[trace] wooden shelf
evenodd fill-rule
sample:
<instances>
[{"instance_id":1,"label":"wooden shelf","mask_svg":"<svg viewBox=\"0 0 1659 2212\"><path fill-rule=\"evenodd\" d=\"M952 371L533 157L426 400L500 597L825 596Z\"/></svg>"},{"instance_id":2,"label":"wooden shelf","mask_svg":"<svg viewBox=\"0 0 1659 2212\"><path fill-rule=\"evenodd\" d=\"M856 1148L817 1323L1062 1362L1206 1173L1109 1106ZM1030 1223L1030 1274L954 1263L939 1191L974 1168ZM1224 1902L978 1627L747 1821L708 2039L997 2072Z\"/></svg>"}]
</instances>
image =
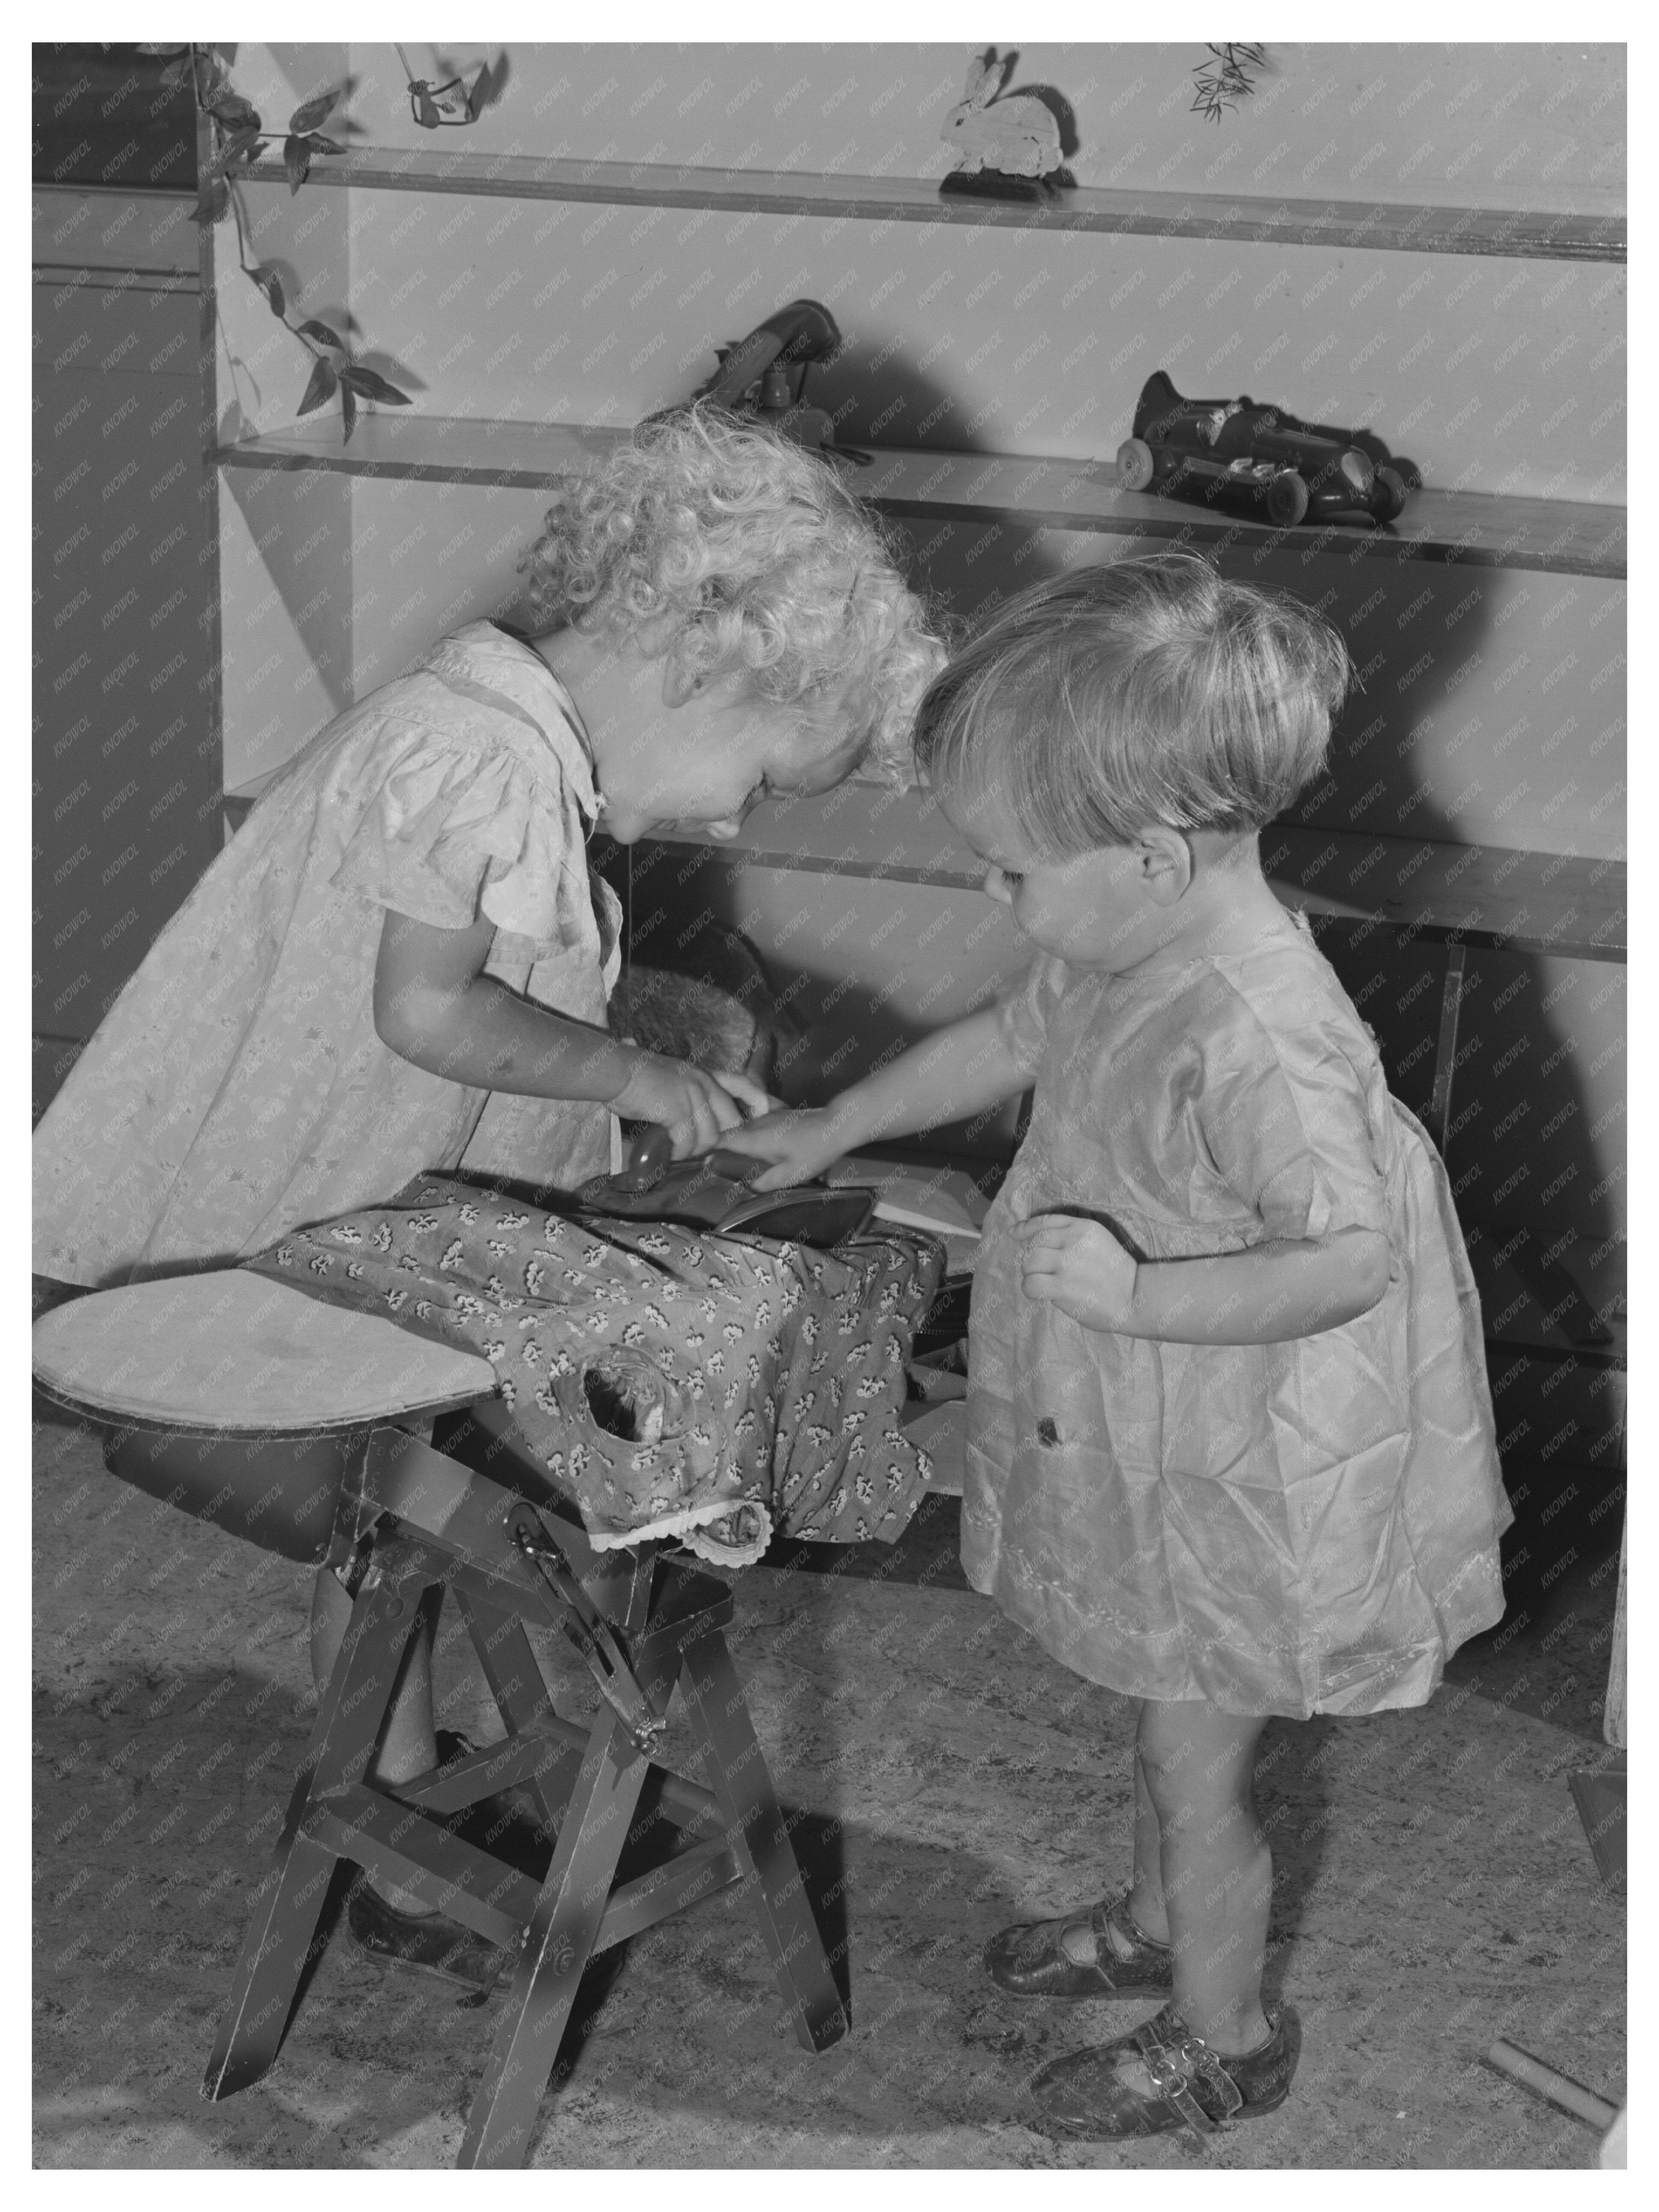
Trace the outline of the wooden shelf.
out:
<instances>
[{"instance_id":1,"label":"wooden shelf","mask_svg":"<svg viewBox=\"0 0 1659 2212\"><path fill-rule=\"evenodd\" d=\"M1510 848L1273 825L1261 835L1263 866L1279 897L1350 934L1364 935L1378 927L1431 941L1621 964L1627 959L1626 866L1623 861Z\"/></svg>"},{"instance_id":2,"label":"wooden shelf","mask_svg":"<svg viewBox=\"0 0 1659 2212\"><path fill-rule=\"evenodd\" d=\"M213 458L222 465L286 471L315 471L354 476L523 489L545 489L559 476L602 459L630 435L629 425L585 427L520 421L430 416L365 407L359 414L350 442L345 444L339 415L313 416L288 428L215 448Z\"/></svg>"},{"instance_id":3,"label":"wooden shelf","mask_svg":"<svg viewBox=\"0 0 1659 2212\"><path fill-rule=\"evenodd\" d=\"M307 180L327 186L822 216L831 218L1236 240L1475 256L1623 262L1628 253L1626 218L1550 212L1072 187L1047 203L1005 202L940 192L937 179L871 177L437 151L364 148L338 158L319 157ZM281 161L266 158L243 173L252 180L288 187Z\"/></svg>"},{"instance_id":4,"label":"wooden shelf","mask_svg":"<svg viewBox=\"0 0 1659 2212\"><path fill-rule=\"evenodd\" d=\"M1626 959L1626 864L1570 855L1275 825L1262 833L1263 866L1278 896L1346 934L1365 935L1376 929L1435 942L1618 963ZM651 841L672 851L703 854L708 866L764 867L978 890L985 871L927 794L851 782L817 797L769 802L753 810L735 842L719 843L690 836Z\"/></svg>"},{"instance_id":5,"label":"wooden shelf","mask_svg":"<svg viewBox=\"0 0 1659 2212\"><path fill-rule=\"evenodd\" d=\"M876 449L870 467L848 467L851 486L890 514L910 519L993 521L1197 544L1268 546L1310 556L1329 550L1366 560L1439 562L1622 579L1626 574L1627 513L1624 507L1426 489L1413 493L1400 522L1382 529L1340 524L1280 530L1117 487L1115 461ZM364 411L348 446L337 416L314 419L216 449L222 465L531 489L543 489L561 473L588 465L629 434L628 429Z\"/></svg>"},{"instance_id":6,"label":"wooden shelf","mask_svg":"<svg viewBox=\"0 0 1659 2212\"><path fill-rule=\"evenodd\" d=\"M1358 937L1381 928L1404 938L1615 964L1627 961L1626 864L1620 860L1273 824L1262 833L1262 866L1277 896L1321 924ZM727 843L688 835L645 840L647 847L700 858L705 865L728 869L758 867L979 890L985 872L927 794L854 780L822 796L765 803L751 811L738 839ZM227 817L237 829L268 781L269 775L223 799Z\"/></svg>"},{"instance_id":7,"label":"wooden shelf","mask_svg":"<svg viewBox=\"0 0 1659 2212\"><path fill-rule=\"evenodd\" d=\"M198 293L201 288L198 271L119 268L96 264L36 262L32 264L34 283L68 289L79 289L159 293Z\"/></svg>"}]
</instances>

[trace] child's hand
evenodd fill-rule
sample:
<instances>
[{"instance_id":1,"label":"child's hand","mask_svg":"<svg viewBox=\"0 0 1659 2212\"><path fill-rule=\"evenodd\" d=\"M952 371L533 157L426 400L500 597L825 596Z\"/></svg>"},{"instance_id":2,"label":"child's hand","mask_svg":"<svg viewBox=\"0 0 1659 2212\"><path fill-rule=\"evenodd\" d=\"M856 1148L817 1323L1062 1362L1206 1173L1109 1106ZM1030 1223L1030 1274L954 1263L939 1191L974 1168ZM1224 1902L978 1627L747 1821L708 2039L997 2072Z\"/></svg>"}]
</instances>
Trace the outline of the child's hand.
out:
<instances>
[{"instance_id":1,"label":"child's hand","mask_svg":"<svg viewBox=\"0 0 1659 2212\"><path fill-rule=\"evenodd\" d=\"M1106 1226L1097 1221L1060 1213L1033 1215L1018 1228L1024 1291L1031 1297L1052 1301L1081 1326L1103 1332L1124 1332L1130 1316L1136 1284L1137 1261Z\"/></svg>"},{"instance_id":2,"label":"child's hand","mask_svg":"<svg viewBox=\"0 0 1659 2212\"><path fill-rule=\"evenodd\" d=\"M668 1130L677 1160L714 1148L726 1134L742 1127L744 1105L760 1115L766 1114L773 1103L760 1086L740 1074L714 1075L672 1057L635 1048L631 1075L623 1090L607 1103L619 1118L651 1123Z\"/></svg>"},{"instance_id":3,"label":"child's hand","mask_svg":"<svg viewBox=\"0 0 1659 2212\"><path fill-rule=\"evenodd\" d=\"M850 1135L844 1118L830 1108L775 1111L744 1127L722 1140L724 1149L772 1163L765 1173L754 1178L752 1188L765 1193L813 1179L848 1149Z\"/></svg>"}]
</instances>

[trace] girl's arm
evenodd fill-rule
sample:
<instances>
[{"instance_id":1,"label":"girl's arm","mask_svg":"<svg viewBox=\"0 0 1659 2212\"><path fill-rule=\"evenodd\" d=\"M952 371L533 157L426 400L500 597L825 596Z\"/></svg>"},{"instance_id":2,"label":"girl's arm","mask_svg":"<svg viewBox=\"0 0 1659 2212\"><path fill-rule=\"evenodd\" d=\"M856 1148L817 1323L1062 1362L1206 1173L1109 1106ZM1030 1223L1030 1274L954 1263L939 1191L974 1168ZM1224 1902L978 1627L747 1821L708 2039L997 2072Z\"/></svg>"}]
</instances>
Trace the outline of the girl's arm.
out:
<instances>
[{"instance_id":1,"label":"girl's arm","mask_svg":"<svg viewBox=\"0 0 1659 2212\"><path fill-rule=\"evenodd\" d=\"M743 1120L736 1098L763 1114L770 1103L760 1087L741 1076L714 1078L688 1064L624 1043L603 1030L540 1007L483 971L496 928L486 917L461 930L435 927L389 909L383 925L374 986L374 1019L380 1041L413 1064L456 1084L536 1097L607 1102L619 1115L668 1127L678 1157L708 1149Z\"/></svg>"},{"instance_id":2,"label":"girl's arm","mask_svg":"<svg viewBox=\"0 0 1659 2212\"><path fill-rule=\"evenodd\" d=\"M1103 1224L1079 1217L1050 1213L1033 1217L1019 1228L1024 1291L1032 1297L1050 1299L1084 1327L1117 1334L1193 1344L1268 1343L1315 1334L1353 1319L1376 1304L1388 1287L1390 1271L1389 1240L1382 1232L1352 1226L1321 1239L1272 1241L1234 1254L1174 1261L1138 1262Z\"/></svg>"},{"instance_id":3,"label":"girl's arm","mask_svg":"<svg viewBox=\"0 0 1659 2212\"><path fill-rule=\"evenodd\" d=\"M939 1030L881 1069L842 1092L827 1107L773 1114L722 1140L726 1147L775 1164L753 1185L760 1192L810 1179L848 1151L884 1137L908 1133L963 1118L1018 1093L1030 1081L1030 1071L1013 1055L1003 1040L998 1012L992 1007Z\"/></svg>"}]
</instances>

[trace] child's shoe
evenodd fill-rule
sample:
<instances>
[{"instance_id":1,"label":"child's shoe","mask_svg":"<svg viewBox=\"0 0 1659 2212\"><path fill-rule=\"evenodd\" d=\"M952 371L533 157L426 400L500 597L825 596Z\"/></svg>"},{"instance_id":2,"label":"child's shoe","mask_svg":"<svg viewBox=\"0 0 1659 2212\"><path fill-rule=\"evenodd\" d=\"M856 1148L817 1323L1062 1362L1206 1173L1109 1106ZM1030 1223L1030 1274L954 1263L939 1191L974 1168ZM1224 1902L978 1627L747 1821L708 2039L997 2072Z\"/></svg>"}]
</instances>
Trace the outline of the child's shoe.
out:
<instances>
[{"instance_id":1,"label":"child's shoe","mask_svg":"<svg viewBox=\"0 0 1659 2212\"><path fill-rule=\"evenodd\" d=\"M351 1936L361 1948L383 1963L426 1973L464 1989L480 2001L490 1994L504 1972L514 1964L514 1956L442 1913L410 1914L394 1907L362 1880L353 1887L347 1905L347 1923Z\"/></svg>"},{"instance_id":2,"label":"child's shoe","mask_svg":"<svg viewBox=\"0 0 1659 2212\"><path fill-rule=\"evenodd\" d=\"M1015 1996L1079 1997L1164 1996L1173 1990L1171 1948L1146 1936L1127 1913L1127 1898L1103 1899L1085 1912L1006 1928L991 1940L984 1953L985 1966L1000 1987ZM1093 1936L1094 1961L1080 1963L1065 1948L1064 1937L1071 1931L1085 1929Z\"/></svg>"},{"instance_id":3,"label":"child's shoe","mask_svg":"<svg viewBox=\"0 0 1659 2212\"><path fill-rule=\"evenodd\" d=\"M1078 2051L1052 2061L1031 2081L1031 2094L1054 2125L1070 2133L1097 2138L1115 2138L1159 2133L1186 2124L1201 2135L1212 2134L1232 2122L1275 2110L1286 2098L1300 2054L1300 2021L1291 2005L1266 2008L1271 2035L1258 2049L1238 2056L1222 2056L1188 2028L1171 2003L1143 2026L1105 2045Z\"/></svg>"}]
</instances>

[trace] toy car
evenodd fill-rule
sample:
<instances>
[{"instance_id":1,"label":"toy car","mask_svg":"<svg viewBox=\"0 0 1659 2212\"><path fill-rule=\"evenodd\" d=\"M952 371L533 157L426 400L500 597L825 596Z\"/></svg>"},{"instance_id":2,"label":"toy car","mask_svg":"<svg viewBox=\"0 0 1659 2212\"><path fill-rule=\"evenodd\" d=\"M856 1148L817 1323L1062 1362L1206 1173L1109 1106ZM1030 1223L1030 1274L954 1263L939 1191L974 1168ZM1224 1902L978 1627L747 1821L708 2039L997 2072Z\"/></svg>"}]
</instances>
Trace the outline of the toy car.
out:
<instances>
[{"instance_id":1,"label":"toy car","mask_svg":"<svg viewBox=\"0 0 1659 2212\"><path fill-rule=\"evenodd\" d=\"M1279 528L1310 520L1363 519L1381 524L1392 521L1403 509L1408 487L1375 435L1305 423L1283 410L1242 398L1229 400L1182 398L1164 371L1156 372L1145 384L1136 407L1133 436L1118 449L1119 481L1126 490L1146 490L1262 518Z\"/></svg>"}]
</instances>

